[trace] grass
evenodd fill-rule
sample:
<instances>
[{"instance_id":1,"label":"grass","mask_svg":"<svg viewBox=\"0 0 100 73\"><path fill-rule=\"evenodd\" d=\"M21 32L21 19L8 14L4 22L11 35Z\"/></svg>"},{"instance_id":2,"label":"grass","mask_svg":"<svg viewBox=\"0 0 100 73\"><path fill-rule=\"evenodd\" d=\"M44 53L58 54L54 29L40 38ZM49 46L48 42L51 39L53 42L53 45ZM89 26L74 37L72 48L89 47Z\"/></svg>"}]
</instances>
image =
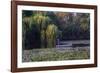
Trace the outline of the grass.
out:
<instances>
[{"instance_id":1,"label":"grass","mask_svg":"<svg viewBox=\"0 0 100 73\"><path fill-rule=\"evenodd\" d=\"M72 60L85 59L89 59L89 52L86 50L81 50L77 51L73 50L70 51L66 50L68 51L64 50L62 51L54 50L50 49L52 50L48 49L44 49L46 50L42 50L40 51L36 54L31 57L31 61L52 61L65 60Z\"/></svg>"}]
</instances>

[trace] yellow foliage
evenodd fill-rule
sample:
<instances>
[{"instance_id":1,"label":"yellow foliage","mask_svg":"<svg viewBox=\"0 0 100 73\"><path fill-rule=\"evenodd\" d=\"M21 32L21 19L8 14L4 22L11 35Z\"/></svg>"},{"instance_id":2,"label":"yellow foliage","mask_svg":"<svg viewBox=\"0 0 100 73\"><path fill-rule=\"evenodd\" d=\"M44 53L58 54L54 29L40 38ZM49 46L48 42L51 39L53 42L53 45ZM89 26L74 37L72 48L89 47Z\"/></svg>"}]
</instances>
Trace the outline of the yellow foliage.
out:
<instances>
[{"instance_id":1,"label":"yellow foliage","mask_svg":"<svg viewBox=\"0 0 100 73\"><path fill-rule=\"evenodd\" d=\"M56 36L57 32L57 26L53 24L49 24L46 31L47 44L49 48L52 47L54 47L56 42L55 43L56 39L57 34Z\"/></svg>"}]
</instances>

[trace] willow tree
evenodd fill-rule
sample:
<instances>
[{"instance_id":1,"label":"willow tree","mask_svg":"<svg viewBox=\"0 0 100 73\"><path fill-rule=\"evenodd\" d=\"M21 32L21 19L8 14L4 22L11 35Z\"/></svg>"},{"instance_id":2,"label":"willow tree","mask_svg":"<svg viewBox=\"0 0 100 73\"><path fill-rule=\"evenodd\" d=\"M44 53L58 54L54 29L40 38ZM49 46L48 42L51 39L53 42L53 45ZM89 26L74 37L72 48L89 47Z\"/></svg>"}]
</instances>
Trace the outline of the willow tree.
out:
<instances>
[{"instance_id":1,"label":"willow tree","mask_svg":"<svg viewBox=\"0 0 100 73\"><path fill-rule=\"evenodd\" d=\"M27 43L29 45L24 44L24 47L27 48L41 48L39 47L44 48L55 47L56 45L57 30L57 26L53 24L52 23L52 19L51 21L50 17L45 14L40 13L36 13L34 14L29 17L23 17L23 32L24 36L23 34L24 39L23 37L23 42ZM26 32L27 31L29 32Z\"/></svg>"},{"instance_id":2,"label":"willow tree","mask_svg":"<svg viewBox=\"0 0 100 73\"><path fill-rule=\"evenodd\" d=\"M22 22L22 35L23 39L22 37L22 43L23 49L29 48L28 45L29 44L29 40L27 36L30 29L31 22L30 24L30 22L31 18L29 17L23 17Z\"/></svg>"},{"instance_id":3,"label":"willow tree","mask_svg":"<svg viewBox=\"0 0 100 73\"><path fill-rule=\"evenodd\" d=\"M40 34L41 46L42 48L46 47L46 29L51 20L48 16L41 14L38 13L36 14L32 17L32 23L31 21L32 25L35 25L38 30Z\"/></svg>"},{"instance_id":4,"label":"willow tree","mask_svg":"<svg viewBox=\"0 0 100 73\"><path fill-rule=\"evenodd\" d=\"M56 47L56 43L57 33L58 29L56 25L52 24L49 24L46 31L47 44L47 48L51 48Z\"/></svg>"}]
</instances>

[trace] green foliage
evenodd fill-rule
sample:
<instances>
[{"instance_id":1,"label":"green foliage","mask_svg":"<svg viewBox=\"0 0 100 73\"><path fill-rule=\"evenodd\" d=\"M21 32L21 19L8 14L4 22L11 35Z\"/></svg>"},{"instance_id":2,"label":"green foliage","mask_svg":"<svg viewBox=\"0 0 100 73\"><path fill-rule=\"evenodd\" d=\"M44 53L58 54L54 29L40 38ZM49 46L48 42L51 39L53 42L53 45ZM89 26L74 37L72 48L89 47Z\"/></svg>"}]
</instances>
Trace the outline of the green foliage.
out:
<instances>
[{"instance_id":1,"label":"green foliage","mask_svg":"<svg viewBox=\"0 0 100 73\"><path fill-rule=\"evenodd\" d=\"M47 49L43 50L42 48L41 50L37 55L33 55L31 58L32 61L51 61L64 60L76 60L80 59L78 60L83 59L88 59L89 57L88 52L86 51L67 51L65 50L61 52L55 50L49 49L50 50Z\"/></svg>"},{"instance_id":2,"label":"green foliage","mask_svg":"<svg viewBox=\"0 0 100 73\"><path fill-rule=\"evenodd\" d=\"M89 26L89 22L88 18L83 18L80 20L81 24L80 26L84 31L88 30Z\"/></svg>"},{"instance_id":3,"label":"green foliage","mask_svg":"<svg viewBox=\"0 0 100 73\"><path fill-rule=\"evenodd\" d=\"M46 39L45 34L45 30L41 30L41 48L44 48L45 46L45 41Z\"/></svg>"},{"instance_id":4,"label":"green foliage","mask_svg":"<svg viewBox=\"0 0 100 73\"><path fill-rule=\"evenodd\" d=\"M31 11L23 10L22 13L23 17L29 17L34 13Z\"/></svg>"},{"instance_id":5,"label":"green foliage","mask_svg":"<svg viewBox=\"0 0 100 73\"><path fill-rule=\"evenodd\" d=\"M29 31L31 23L30 24L30 19L32 18L29 17L24 17L22 21L22 27L23 25L22 30L22 35L23 39L22 40L22 44L23 48L26 48L26 45L29 41L26 36L28 31Z\"/></svg>"},{"instance_id":6,"label":"green foliage","mask_svg":"<svg viewBox=\"0 0 100 73\"><path fill-rule=\"evenodd\" d=\"M46 47L46 41L47 43L47 47L54 47L56 45L56 41L54 40L56 40L57 30L57 26L53 24L50 24L51 19L49 17L42 14L35 14L34 16L28 17L23 19L23 22L24 26L27 25L26 27L29 29L33 29L31 28L36 27L37 28L36 32L38 30L39 31L41 36L40 35L41 41L41 46L42 48ZM27 29L26 28L26 30L27 30Z\"/></svg>"},{"instance_id":7,"label":"green foliage","mask_svg":"<svg viewBox=\"0 0 100 73\"><path fill-rule=\"evenodd\" d=\"M53 24L49 24L46 31L47 44L47 47L50 48L51 48L56 46L56 42L57 32L58 31L57 26Z\"/></svg>"},{"instance_id":8,"label":"green foliage","mask_svg":"<svg viewBox=\"0 0 100 73\"><path fill-rule=\"evenodd\" d=\"M49 41L45 39L47 38L46 34L46 31L47 27L49 24L51 20L48 16L45 16L41 14L35 14L37 15L33 16L33 22L37 27L38 29L41 33L41 38L40 36L41 40L41 46L42 48L46 47L46 41Z\"/></svg>"},{"instance_id":9,"label":"green foliage","mask_svg":"<svg viewBox=\"0 0 100 73\"><path fill-rule=\"evenodd\" d=\"M23 29L28 30L31 24L30 21L30 17L24 17L22 21L23 25Z\"/></svg>"},{"instance_id":10,"label":"green foliage","mask_svg":"<svg viewBox=\"0 0 100 73\"><path fill-rule=\"evenodd\" d=\"M39 30L46 29L47 26L50 22L50 18L47 16L45 16L41 14L37 14L33 16L32 19L32 23L34 23L37 27Z\"/></svg>"}]
</instances>

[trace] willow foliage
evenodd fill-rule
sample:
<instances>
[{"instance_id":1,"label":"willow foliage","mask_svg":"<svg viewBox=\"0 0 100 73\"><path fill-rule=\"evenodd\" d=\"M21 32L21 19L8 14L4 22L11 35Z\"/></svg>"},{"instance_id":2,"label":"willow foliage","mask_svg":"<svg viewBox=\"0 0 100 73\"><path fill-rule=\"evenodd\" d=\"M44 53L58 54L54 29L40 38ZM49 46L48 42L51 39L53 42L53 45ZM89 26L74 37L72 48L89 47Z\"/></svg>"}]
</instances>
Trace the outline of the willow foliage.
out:
<instances>
[{"instance_id":1,"label":"willow foliage","mask_svg":"<svg viewBox=\"0 0 100 73\"><path fill-rule=\"evenodd\" d=\"M46 31L47 44L47 47L52 48L52 47L56 47L56 43L57 31L58 31L57 26L53 24L49 24Z\"/></svg>"}]
</instances>

